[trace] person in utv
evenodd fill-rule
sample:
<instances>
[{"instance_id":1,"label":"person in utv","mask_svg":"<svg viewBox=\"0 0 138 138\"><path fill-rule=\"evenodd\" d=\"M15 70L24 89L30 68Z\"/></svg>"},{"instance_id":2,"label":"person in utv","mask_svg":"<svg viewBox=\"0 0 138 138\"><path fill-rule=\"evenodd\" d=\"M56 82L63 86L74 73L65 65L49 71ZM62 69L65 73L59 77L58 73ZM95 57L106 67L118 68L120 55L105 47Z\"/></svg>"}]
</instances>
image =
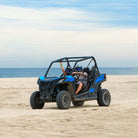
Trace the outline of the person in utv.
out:
<instances>
[{"instance_id":1,"label":"person in utv","mask_svg":"<svg viewBox=\"0 0 138 138\"><path fill-rule=\"evenodd\" d=\"M71 75L72 69L71 67L68 67L64 70L62 63L63 62L60 62L61 68L62 71L65 76L67 75Z\"/></svg>"},{"instance_id":2,"label":"person in utv","mask_svg":"<svg viewBox=\"0 0 138 138\"><path fill-rule=\"evenodd\" d=\"M79 80L76 84L78 85L77 89L75 93L76 94L78 94L81 90L81 89L86 87L87 85L87 78L88 74L87 73L82 71L82 67L76 67L75 72L72 73L73 76L76 77L78 76ZM68 71L69 71L68 67L65 71L62 64L62 62L60 62L62 72L63 72L65 76L68 75L70 75Z\"/></svg>"}]
</instances>

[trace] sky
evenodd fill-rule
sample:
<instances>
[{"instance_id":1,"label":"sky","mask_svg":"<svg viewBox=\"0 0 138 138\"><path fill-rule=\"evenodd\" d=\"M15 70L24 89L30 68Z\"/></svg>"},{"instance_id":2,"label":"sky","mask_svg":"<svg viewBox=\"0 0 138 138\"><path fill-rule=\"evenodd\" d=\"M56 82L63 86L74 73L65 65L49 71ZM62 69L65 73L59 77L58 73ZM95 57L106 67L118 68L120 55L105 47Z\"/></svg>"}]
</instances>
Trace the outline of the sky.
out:
<instances>
[{"instance_id":1,"label":"sky","mask_svg":"<svg viewBox=\"0 0 138 138\"><path fill-rule=\"evenodd\" d=\"M84 1L86 0L0 0L0 68L35 68L48 67L51 61L60 58L70 56L94 56L96 59L99 67L138 67L138 0L100 0L94 1L90 0Z\"/></svg>"}]
</instances>

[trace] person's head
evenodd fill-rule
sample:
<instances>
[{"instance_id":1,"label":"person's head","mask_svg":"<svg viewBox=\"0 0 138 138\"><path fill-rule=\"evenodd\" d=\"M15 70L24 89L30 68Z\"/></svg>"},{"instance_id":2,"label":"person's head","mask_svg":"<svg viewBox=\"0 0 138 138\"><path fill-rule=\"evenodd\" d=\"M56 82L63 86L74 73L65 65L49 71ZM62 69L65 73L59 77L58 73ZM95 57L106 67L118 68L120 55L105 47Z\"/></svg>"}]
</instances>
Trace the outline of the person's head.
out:
<instances>
[{"instance_id":1,"label":"person's head","mask_svg":"<svg viewBox=\"0 0 138 138\"><path fill-rule=\"evenodd\" d=\"M76 72L82 72L82 67L81 66L77 66L75 69Z\"/></svg>"},{"instance_id":2,"label":"person's head","mask_svg":"<svg viewBox=\"0 0 138 138\"><path fill-rule=\"evenodd\" d=\"M71 67L67 67L65 70L65 71L67 75L71 75L72 71L72 68Z\"/></svg>"}]
</instances>

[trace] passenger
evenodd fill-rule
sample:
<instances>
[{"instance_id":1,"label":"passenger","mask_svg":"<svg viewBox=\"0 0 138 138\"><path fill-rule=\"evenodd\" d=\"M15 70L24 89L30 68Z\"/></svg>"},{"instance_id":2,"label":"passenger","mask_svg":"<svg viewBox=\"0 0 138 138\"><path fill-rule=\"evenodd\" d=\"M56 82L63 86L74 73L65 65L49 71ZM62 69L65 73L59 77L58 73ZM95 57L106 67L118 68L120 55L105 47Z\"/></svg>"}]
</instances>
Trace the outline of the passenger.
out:
<instances>
[{"instance_id":1,"label":"passenger","mask_svg":"<svg viewBox=\"0 0 138 138\"><path fill-rule=\"evenodd\" d=\"M61 61L60 63L61 69L64 75L66 76L67 75L71 75L72 69L71 67L67 67L64 71L64 69Z\"/></svg>"},{"instance_id":2,"label":"passenger","mask_svg":"<svg viewBox=\"0 0 138 138\"><path fill-rule=\"evenodd\" d=\"M74 75L77 75L73 77L76 77L78 74L79 81L75 84L78 84L78 87L75 93L76 94L78 94L83 87L84 89L87 85L87 78L88 74L87 73L82 71L82 67L76 67L76 72L73 72L72 75L76 74Z\"/></svg>"}]
</instances>

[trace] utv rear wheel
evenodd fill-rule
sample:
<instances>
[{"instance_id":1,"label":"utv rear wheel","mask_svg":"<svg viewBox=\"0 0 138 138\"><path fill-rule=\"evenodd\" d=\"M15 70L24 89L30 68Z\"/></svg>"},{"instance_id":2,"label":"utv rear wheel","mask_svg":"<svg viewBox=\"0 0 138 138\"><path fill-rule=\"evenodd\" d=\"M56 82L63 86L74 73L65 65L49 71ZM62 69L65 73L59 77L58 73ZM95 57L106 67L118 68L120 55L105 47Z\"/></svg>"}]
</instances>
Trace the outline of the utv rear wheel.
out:
<instances>
[{"instance_id":1,"label":"utv rear wheel","mask_svg":"<svg viewBox=\"0 0 138 138\"><path fill-rule=\"evenodd\" d=\"M101 106L109 106L111 101L111 96L108 90L106 89L103 89L99 90L97 97L98 95L97 100L97 101L100 107Z\"/></svg>"},{"instance_id":2,"label":"utv rear wheel","mask_svg":"<svg viewBox=\"0 0 138 138\"><path fill-rule=\"evenodd\" d=\"M30 104L33 110L34 109L42 109L44 105L44 103L45 102L41 101L40 97L40 93L41 92L37 91L33 93L32 94L30 98Z\"/></svg>"},{"instance_id":3,"label":"utv rear wheel","mask_svg":"<svg viewBox=\"0 0 138 138\"><path fill-rule=\"evenodd\" d=\"M71 103L75 106L83 106L84 102L85 101L74 101Z\"/></svg>"},{"instance_id":4,"label":"utv rear wheel","mask_svg":"<svg viewBox=\"0 0 138 138\"><path fill-rule=\"evenodd\" d=\"M71 101L71 97L69 93L70 92L64 91L60 91L62 92L59 92L56 99L57 105L59 109L68 109L70 107Z\"/></svg>"}]
</instances>

